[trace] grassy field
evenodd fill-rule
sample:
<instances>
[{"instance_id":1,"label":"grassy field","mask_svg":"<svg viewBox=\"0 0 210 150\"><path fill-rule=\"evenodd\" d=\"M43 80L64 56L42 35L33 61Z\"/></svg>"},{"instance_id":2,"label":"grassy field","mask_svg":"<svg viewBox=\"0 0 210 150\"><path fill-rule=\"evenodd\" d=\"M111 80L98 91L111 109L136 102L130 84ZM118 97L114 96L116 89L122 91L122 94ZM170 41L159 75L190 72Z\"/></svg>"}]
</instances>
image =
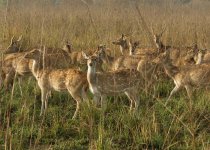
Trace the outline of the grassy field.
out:
<instances>
[{"instance_id":1,"label":"grassy field","mask_svg":"<svg viewBox=\"0 0 210 150\"><path fill-rule=\"evenodd\" d=\"M23 93L22 96L17 81L9 93L0 92L0 149L56 149L79 149L107 149L105 150L117 149L197 149L205 150L210 149L210 109L209 92L204 89L194 91L192 108L190 108L189 100L185 91L180 92L173 97L165 108L164 103L173 87L173 81L167 78L160 78L154 85L158 94L157 98L153 98L153 92L145 92L144 88L138 93L141 100L139 109L136 114L132 114L128 113L129 107L129 100L124 96L107 98L108 106L105 111L83 102L77 120L72 120L71 118L75 109L75 102L68 93L63 93L53 92L52 96L49 100L49 106L45 117L39 117L41 104L40 95L40 90L36 85L35 80L26 78L21 84ZM98 44L103 43L112 49L114 54L118 55L120 49L110 43L117 38L123 33L128 34L140 41L142 47L150 47L152 46L144 26L136 11L134 3L123 0L109 0L89 5L90 13L84 4L76 0L67 1L63 0L61 3L54 5L48 0L43 1L39 0L35 1L21 0L18 1L10 0L7 7L1 3L0 10L0 48L4 48L8 46L10 39L13 35L23 35L22 49L28 49L35 46L44 45L56 47L61 47L66 40L71 40L76 50L83 50L96 48ZM161 32L162 28L166 27L167 29L163 37L163 43L176 46L190 46L196 41L200 48L210 48L210 2L206 0L194 0L188 4L187 1L159 0L159 3L155 3L151 0L147 1L140 0L138 4L145 21L149 27L153 26L156 33Z\"/></svg>"}]
</instances>

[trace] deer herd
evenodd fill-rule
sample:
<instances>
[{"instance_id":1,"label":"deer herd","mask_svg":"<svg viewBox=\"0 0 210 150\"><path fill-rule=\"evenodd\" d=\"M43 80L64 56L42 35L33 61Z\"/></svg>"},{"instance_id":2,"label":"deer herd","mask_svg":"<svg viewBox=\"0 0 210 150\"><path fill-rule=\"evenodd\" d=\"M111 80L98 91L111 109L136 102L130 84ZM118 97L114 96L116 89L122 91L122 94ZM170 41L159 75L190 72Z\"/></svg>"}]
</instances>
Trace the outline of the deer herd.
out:
<instances>
[{"instance_id":1,"label":"deer herd","mask_svg":"<svg viewBox=\"0 0 210 150\"><path fill-rule=\"evenodd\" d=\"M22 50L21 45L22 35L16 41L14 37L12 37L9 47L3 51L3 57L0 64L0 86L7 92L13 85L14 80L17 76L21 88L21 80L29 76L34 76L41 91L41 115L45 114L47 108L49 96L51 95L51 91L68 91L69 93L76 102L76 110L73 116L74 119L77 115L80 108L80 103L84 100L88 100L88 92L90 91L93 95L94 102L97 106L106 102L106 96L114 96L124 93L128 98L130 102L130 111L134 111L137 110L140 102L139 93L145 86L145 82L148 82L151 86L157 79L158 70L162 67L165 72L174 82L175 86L172 91L171 91L167 101L178 91L183 87L186 89L189 99L191 99L193 87L207 87L210 83L210 67L209 63L210 59L210 53L206 50L202 50L198 48L197 44L191 47L185 47L179 48L171 46L167 46L162 43L161 39L163 32L158 35L153 32L156 48L140 48L140 41L133 41L130 37L123 34L120 38L112 42L114 45L118 45L121 55L117 57L113 57L105 45L99 45L96 50L92 50L91 54L87 54L86 51L73 50L72 43L68 42L61 48L52 48L44 46L30 50ZM87 71L83 71L78 67L87 66Z\"/></svg>"}]
</instances>

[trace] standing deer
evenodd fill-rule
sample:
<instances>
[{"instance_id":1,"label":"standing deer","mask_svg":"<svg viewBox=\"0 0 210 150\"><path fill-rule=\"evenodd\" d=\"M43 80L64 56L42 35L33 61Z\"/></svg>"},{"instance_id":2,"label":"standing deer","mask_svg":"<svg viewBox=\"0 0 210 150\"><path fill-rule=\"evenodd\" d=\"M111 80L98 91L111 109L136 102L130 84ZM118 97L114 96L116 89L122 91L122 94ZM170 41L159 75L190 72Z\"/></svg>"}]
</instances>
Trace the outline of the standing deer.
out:
<instances>
[{"instance_id":1,"label":"standing deer","mask_svg":"<svg viewBox=\"0 0 210 150\"><path fill-rule=\"evenodd\" d=\"M97 53L100 55L100 59L112 70L129 69L135 69L136 71L139 61L147 57L151 57L153 55L151 54L146 53L147 51L141 54L135 54L136 50L138 46L139 42L136 41L136 42L129 41L129 46L130 54L132 54L133 55L125 56L121 56L115 59L112 57L106 54L106 46L104 45L99 46Z\"/></svg>"},{"instance_id":2,"label":"standing deer","mask_svg":"<svg viewBox=\"0 0 210 150\"><path fill-rule=\"evenodd\" d=\"M77 65L85 64L86 63L82 55L82 51L75 51L72 46L71 42L67 41L63 48L66 52L68 52L69 55L72 62L72 64Z\"/></svg>"},{"instance_id":3,"label":"standing deer","mask_svg":"<svg viewBox=\"0 0 210 150\"><path fill-rule=\"evenodd\" d=\"M127 52L129 50L129 46L127 37L123 34L122 35L119 39L116 39L118 40L111 42L115 45L119 45L120 47L120 51L122 55L125 55L127 49Z\"/></svg>"},{"instance_id":4,"label":"standing deer","mask_svg":"<svg viewBox=\"0 0 210 150\"><path fill-rule=\"evenodd\" d=\"M76 117L79 110L80 105L81 101L87 97L86 92L88 88L88 82L87 84L86 74L78 70L72 69L44 69L40 58L44 57L43 56L43 52L39 50L35 49L25 55L25 58L32 59L33 61L32 72L37 81L39 86L41 90L41 99L42 103L41 107L41 111L40 115L41 115L46 111L47 107L49 93L53 90L58 91L68 91L73 98L76 102L77 103L75 112L73 116L73 120Z\"/></svg>"},{"instance_id":5,"label":"standing deer","mask_svg":"<svg viewBox=\"0 0 210 150\"><path fill-rule=\"evenodd\" d=\"M173 79L175 86L173 90L171 91L169 96L166 102L167 103L170 98L183 87L186 89L189 99L191 100L192 95L192 91L193 87L202 87L209 86L210 84L210 65L206 64L190 65L185 66L181 67L174 66L172 63L172 61L170 58L170 51L166 51L157 58L157 59L153 61L160 64L163 66L166 73L169 77Z\"/></svg>"},{"instance_id":6,"label":"standing deer","mask_svg":"<svg viewBox=\"0 0 210 150\"><path fill-rule=\"evenodd\" d=\"M189 51L186 57L188 58L186 59L192 59L196 65L198 65L204 63L208 63L208 57L209 53L208 53L207 49L195 49L197 50L191 49L193 50ZM207 54L207 58L206 56Z\"/></svg>"},{"instance_id":7,"label":"standing deer","mask_svg":"<svg viewBox=\"0 0 210 150\"><path fill-rule=\"evenodd\" d=\"M170 50L170 58L171 58L174 65L179 66L188 64L192 64L193 62L191 57L189 57L189 52L192 51L197 51L198 49L198 48L197 44L192 45L194 46L179 48L172 46L166 45L165 46L161 40L162 36L166 29L167 28L163 29L163 31L159 34L155 34L153 28L152 29L153 39L156 46L156 49L158 49L158 52L159 54L164 52L168 50Z\"/></svg>"},{"instance_id":8,"label":"standing deer","mask_svg":"<svg viewBox=\"0 0 210 150\"><path fill-rule=\"evenodd\" d=\"M137 96L140 81L139 77L139 73L138 71L126 69L123 70L103 72L97 72L96 67L99 57L100 56L87 56L84 52L83 55L86 60L87 58L87 67L88 65L87 78L88 82L90 91L93 93L95 102L98 104L100 97L103 104L105 101L105 97L123 93L125 93L130 101L130 111L131 111L133 107L137 110L139 104L139 100Z\"/></svg>"},{"instance_id":9,"label":"standing deer","mask_svg":"<svg viewBox=\"0 0 210 150\"><path fill-rule=\"evenodd\" d=\"M83 56L82 53L82 51L75 51L72 46L71 42L67 41L63 48L64 51L65 49L66 53L67 51L71 61L71 64L75 66L75 65L78 66L84 66L84 64L86 68L86 61ZM94 55L97 55L98 52L101 46L102 45L99 45L97 50L96 51L92 50L88 50ZM103 71L102 67L102 63L101 59L98 65L97 64L97 69L101 71Z\"/></svg>"},{"instance_id":10,"label":"standing deer","mask_svg":"<svg viewBox=\"0 0 210 150\"><path fill-rule=\"evenodd\" d=\"M4 82L4 86L7 91L13 84L13 82L15 75L17 73L18 81L21 82L21 78L27 75L33 75L31 74L32 66L32 60L30 60L23 57L27 53L25 52L21 52L24 51L20 48L22 36L19 37L18 40L14 40L14 35L11 40L11 42L7 49L4 52L5 56L1 62L1 75L2 79ZM68 54L66 49L56 48L49 48L42 47L40 48L35 48L42 50L44 53L44 57L39 59L44 59L43 63L45 68L58 68L56 69L64 68L68 68L72 66L72 62L71 59ZM68 45L66 43L65 47L69 48L69 42ZM20 82L19 84L21 90Z\"/></svg>"}]
</instances>

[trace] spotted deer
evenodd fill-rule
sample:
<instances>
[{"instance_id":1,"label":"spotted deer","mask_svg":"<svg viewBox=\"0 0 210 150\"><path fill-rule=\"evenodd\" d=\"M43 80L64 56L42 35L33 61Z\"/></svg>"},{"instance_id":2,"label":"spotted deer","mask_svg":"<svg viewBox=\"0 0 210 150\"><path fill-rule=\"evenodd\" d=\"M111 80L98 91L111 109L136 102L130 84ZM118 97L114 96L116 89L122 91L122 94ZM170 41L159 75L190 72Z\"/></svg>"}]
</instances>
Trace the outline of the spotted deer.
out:
<instances>
[{"instance_id":1,"label":"spotted deer","mask_svg":"<svg viewBox=\"0 0 210 150\"><path fill-rule=\"evenodd\" d=\"M43 52L39 50L35 49L24 56L25 58L33 60L32 71L33 74L36 79L41 90L41 99L42 103L41 107L41 111L40 115L41 115L47 110L48 98L49 94L52 90L57 91L68 91L69 93L77 103L75 112L73 116L73 120L76 117L79 110L82 99L87 99L86 96L87 98L86 92L88 88L88 83L86 78L86 74L81 71L74 69L49 69L43 68L43 64L40 59L41 58L43 57Z\"/></svg>"},{"instance_id":2,"label":"spotted deer","mask_svg":"<svg viewBox=\"0 0 210 150\"><path fill-rule=\"evenodd\" d=\"M101 97L101 102L105 104L106 99L104 98L107 96L111 96L123 93L125 93L130 101L130 112L133 108L137 109L139 104L139 100L137 96L140 81L139 76L139 72L135 70L131 70L127 69L114 71L102 72L98 72L96 68L97 63L99 58L99 56L87 56L84 52L83 55L86 60L87 58L87 67L88 65L87 78L88 82L90 91L93 93L94 97L94 101L98 104Z\"/></svg>"},{"instance_id":3,"label":"spotted deer","mask_svg":"<svg viewBox=\"0 0 210 150\"><path fill-rule=\"evenodd\" d=\"M16 74L17 76L18 77L22 77L17 79L20 79L27 75L32 75L31 70L32 72L32 61L24 57L24 55L27 53L25 52L18 52L14 53L6 54L5 56L1 62L2 70L1 69L2 78L3 82L4 80L4 86L7 91L13 84L13 81ZM45 54L43 58L39 58L42 59L43 59L44 67L47 68L68 68L72 66L70 57L69 56L63 49L55 48L45 48L43 47L39 50L42 50L44 53Z\"/></svg>"},{"instance_id":4,"label":"spotted deer","mask_svg":"<svg viewBox=\"0 0 210 150\"><path fill-rule=\"evenodd\" d=\"M186 90L189 98L191 101L192 95L192 91L193 87L205 87L210 85L210 65L206 64L190 65L188 65L180 67L174 66L170 57L170 51L166 51L154 60L154 62L162 65L164 69L166 74L172 79L173 79L175 86L171 92L166 102L166 103L170 100L172 96L182 88L184 87Z\"/></svg>"},{"instance_id":5,"label":"spotted deer","mask_svg":"<svg viewBox=\"0 0 210 150\"><path fill-rule=\"evenodd\" d=\"M190 64L196 63L191 59L193 58L188 56L190 56L189 53L191 51L197 51L198 49L198 48L197 44L193 44L193 45L188 47L184 47L180 48L168 45L164 45L161 39L163 35L164 31L165 33L166 28L162 30L163 31L159 34L155 34L153 28L151 28L153 36L153 39L159 54L164 52L168 50L170 50L170 58L171 58L174 65L179 66Z\"/></svg>"},{"instance_id":6,"label":"spotted deer","mask_svg":"<svg viewBox=\"0 0 210 150\"><path fill-rule=\"evenodd\" d=\"M128 40L126 36L127 35L122 34L120 38L112 42L112 44L117 45L120 47L120 51L122 55L124 55L128 52L125 52L129 50Z\"/></svg>"},{"instance_id":7,"label":"spotted deer","mask_svg":"<svg viewBox=\"0 0 210 150\"><path fill-rule=\"evenodd\" d=\"M125 56L121 56L115 59L116 58L112 57L111 56L106 54L106 46L104 45L99 46L97 54L98 53L100 55L100 59L102 59L103 63L107 65L112 70L129 69L135 69L136 71L139 61L146 58L150 58L154 55L150 54L148 54L145 52L141 54L135 54L137 48L139 43L138 41L132 42L133 41L129 41L129 46L130 54L132 54L133 55Z\"/></svg>"},{"instance_id":8,"label":"spotted deer","mask_svg":"<svg viewBox=\"0 0 210 150\"><path fill-rule=\"evenodd\" d=\"M151 88L156 88L153 85L153 84L157 79L157 74L160 69L159 70L159 66L152 61L155 58L149 57L144 57L146 58L142 58L138 63L137 67L137 71L139 71L141 75L142 81L143 86L145 90L149 89L151 86ZM155 93L155 89L154 90Z\"/></svg>"},{"instance_id":9,"label":"spotted deer","mask_svg":"<svg viewBox=\"0 0 210 150\"><path fill-rule=\"evenodd\" d=\"M68 52L71 62L72 65L80 67L84 67L83 68L87 66L86 64L86 60L84 58L82 54L82 51L75 51L72 46L71 42L67 41L63 48L66 52ZM98 49L94 50L95 49L88 50L91 55L97 55L99 50L98 50L100 46L99 44ZM99 64L97 65L97 69L101 71L103 71L102 65L102 61L100 60L99 59Z\"/></svg>"},{"instance_id":10,"label":"spotted deer","mask_svg":"<svg viewBox=\"0 0 210 150\"><path fill-rule=\"evenodd\" d=\"M72 64L77 65L81 64L85 64L86 63L82 55L82 51L76 51L74 50L72 45L71 42L67 41L63 48L66 52L68 52L69 55L72 62Z\"/></svg>"},{"instance_id":11,"label":"spotted deer","mask_svg":"<svg viewBox=\"0 0 210 150\"><path fill-rule=\"evenodd\" d=\"M193 50L189 51L186 57L188 58L186 59L192 59L196 65L202 64L205 63L209 63L208 60L209 55L208 57L209 53L210 54L207 49L195 49L197 50L191 49Z\"/></svg>"}]
</instances>

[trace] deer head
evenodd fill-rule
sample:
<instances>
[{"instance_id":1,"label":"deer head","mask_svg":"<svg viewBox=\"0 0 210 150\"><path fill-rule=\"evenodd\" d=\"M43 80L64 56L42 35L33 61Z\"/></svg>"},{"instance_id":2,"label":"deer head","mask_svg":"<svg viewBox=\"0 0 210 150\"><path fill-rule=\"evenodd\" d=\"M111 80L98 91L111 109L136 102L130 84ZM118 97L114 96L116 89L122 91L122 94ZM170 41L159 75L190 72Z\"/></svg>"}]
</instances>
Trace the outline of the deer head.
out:
<instances>
[{"instance_id":1,"label":"deer head","mask_svg":"<svg viewBox=\"0 0 210 150\"><path fill-rule=\"evenodd\" d=\"M66 43L63 48L63 50L64 50L69 53L73 52L72 51L72 45L70 41L66 41Z\"/></svg>"},{"instance_id":2,"label":"deer head","mask_svg":"<svg viewBox=\"0 0 210 150\"><path fill-rule=\"evenodd\" d=\"M153 39L155 44L158 49L162 49L163 48L163 44L161 40L162 36L166 29L167 28L162 29L162 32L159 34L155 34L154 30L151 26L152 33L153 35Z\"/></svg>"},{"instance_id":3,"label":"deer head","mask_svg":"<svg viewBox=\"0 0 210 150\"><path fill-rule=\"evenodd\" d=\"M94 55L98 56L102 58L106 57L106 45L101 44L97 47L99 48L95 51Z\"/></svg>"},{"instance_id":4,"label":"deer head","mask_svg":"<svg viewBox=\"0 0 210 150\"><path fill-rule=\"evenodd\" d=\"M129 48L127 39L126 35L122 34L122 36L118 39L117 40L112 42L113 44L121 46L120 47L121 53L123 54L125 49L128 49Z\"/></svg>"},{"instance_id":5,"label":"deer head","mask_svg":"<svg viewBox=\"0 0 210 150\"><path fill-rule=\"evenodd\" d=\"M17 40L13 39L15 38L14 35L11 39L10 45L8 47L5 51L4 54L6 54L15 53L20 51L20 46L21 46L20 42L22 39L22 34Z\"/></svg>"}]
</instances>

